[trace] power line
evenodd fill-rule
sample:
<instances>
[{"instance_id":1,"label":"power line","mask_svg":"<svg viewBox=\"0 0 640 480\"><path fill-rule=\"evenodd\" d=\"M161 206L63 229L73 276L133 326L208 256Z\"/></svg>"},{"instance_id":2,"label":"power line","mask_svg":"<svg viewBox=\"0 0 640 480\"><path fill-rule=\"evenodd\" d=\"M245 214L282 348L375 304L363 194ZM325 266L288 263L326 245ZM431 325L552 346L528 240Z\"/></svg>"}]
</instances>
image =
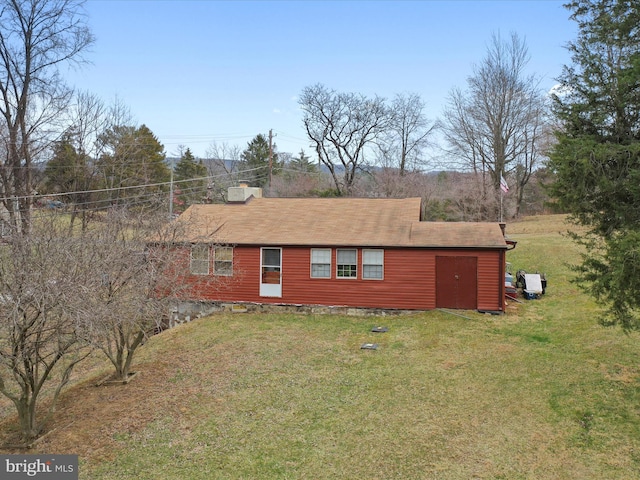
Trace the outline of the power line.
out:
<instances>
[{"instance_id":1,"label":"power line","mask_svg":"<svg viewBox=\"0 0 640 480\"><path fill-rule=\"evenodd\" d=\"M98 193L112 192L154 187L167 186L171 185L171 181L162 182L136 185L105 188L89 190L81 190L69 192L63 192L40 195L38 194L22 196L0 197L0 202L11 201L30 199L34 199L46 197L60 197L83 194ZM195 181L208 181L226 176L240 175L265 168L263 167L253 168L234 172L195 178L191 179L176 181L173 183L181 183Z\"/></svg>"}]
</instances>

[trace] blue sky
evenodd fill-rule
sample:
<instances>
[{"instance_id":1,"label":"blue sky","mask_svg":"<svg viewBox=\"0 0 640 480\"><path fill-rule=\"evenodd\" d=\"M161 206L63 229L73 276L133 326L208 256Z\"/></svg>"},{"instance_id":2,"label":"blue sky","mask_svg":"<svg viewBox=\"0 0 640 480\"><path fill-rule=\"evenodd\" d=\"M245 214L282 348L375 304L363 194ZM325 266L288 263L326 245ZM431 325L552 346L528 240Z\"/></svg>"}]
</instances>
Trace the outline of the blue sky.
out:
<instances>
[{"instance_id":1,"label":"blue sky","mask_svg":"<svg viewBox=\"0 0 640 480\"><path fill-rule=\"evenodd\" d=\"M319 83L338 91L391 98L398 93L418 93L425 102L428 118L440 117L448 94L454 86L464 88L474 64L482 61L493 32L506 38L514 31L526 40L531 58L528 71L541 77L541 89L549 90L570 59L564 45L575 38L577 29L559 0L398 1L303 1L255 1L87 0L88 22L97 40L86 58L92 63L68 74L70 82L81 90L92 92L111 105L116 97L129 107L138 124L146 124L162 142L169 157L176 153L180 144L190 148L196 156L204 156L211 143L238 145L243 149L255 135L273 130L279 151L297 154L302 147L308 155L313 153L305 134L297 99L304 87Z\"/></svg>"}]
</instances>

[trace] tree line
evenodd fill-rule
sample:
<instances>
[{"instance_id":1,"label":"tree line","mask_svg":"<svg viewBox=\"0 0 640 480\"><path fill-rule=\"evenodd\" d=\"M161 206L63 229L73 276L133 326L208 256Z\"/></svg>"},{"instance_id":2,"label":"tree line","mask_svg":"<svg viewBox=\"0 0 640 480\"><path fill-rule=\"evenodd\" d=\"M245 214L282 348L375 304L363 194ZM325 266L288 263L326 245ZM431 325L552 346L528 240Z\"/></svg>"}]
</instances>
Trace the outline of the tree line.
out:
<instances>
[{"instance_id":1,"label":"tree line","mask_svg":"<svg viewBox=\"0 0 640 480\"><path fill-rule=\"evenodd\" d=\"M465 185L475 190L464 197L482 198L481 214L470 217L463 211L455 212L455 199L442 198L437 201L453 212L447 219L497 220L501 178L507 177L515 192L511 196L513 216L520 214L528 183L544 157L546 133L544 96L537 90L536 78L523 75L529 58L525 44L515 33L508 41L494 35L485 58L474 69L466 90L453 89L443 119L429 120L424 101L415 93L399 93L389 100L355 93L338 92L318 83L303 89L299 101L313 158L303 151L295 155L280 151L266 134L258 134L245 148L211 145L206 159L195 159L186 147L179 148L181 167L176 171L169 165L162 145L146 125L137 125L128 109L117 100L110 107L90 92L75 92L63 82L62 66L83 64L94 39L84 20L81 0L34 0L4 3L0 33L2 113L1 137L0 193L3 209L0 221L7 230L29 231L32 208L45 195L54 195L71 210L72 220L79 219L85 227L94 212L128 200L141 205L156 200L155 208L167 208L168 201L180 208L191 203L220 200L224 187L238 176L266 189L266 194L399 196L407 191L401 186L407 179L435 171L465 171ZM172 172L181 184L175 194L167 191ZM441 131L448 146L438 146L434 140L434 132ZM411 194L433 199L436 190L419 192L409 189ZM226 172L230 180L194 181L207 176L221 178ZM393 182L400 188L389 189Z\"/></svg>"},{"instance_id":2,"label":"tree line","mask_svg":"<svg viewBox=\"0 0 640 480\"><path fill-rule=\"evenodd\" d=\"M474 68L464 88L452 88L441 120L429 120L424 102L417 94L401 93L391 99L337 91L318 83L304 88L299 98L302 120L314 158L302 151L295 156L278 151L270 135L259 134L244 148L212 144L206 159L195 159L189 148L181 147L178 160L169 164L162 145L148 127L135 123L127 108L117 101L108 107L91 93L75 92L63 81L62 66L81 64L94 40L83 15L81 0L0 0L0 220L7 228L0 249L0 392L15 405L25 441L39 436L45 419L39 418L38 399L45 390L54 400L68 381L73 367L95 347L105 352L120 379L128 375L134 353L179 292L178 281L166 283L180 273L166 249L148 250L149 238L168 244L177 238L177 223L169 221L168 206L176 207L175 214L190 204L222 201L227 186L241 179L265 188L267 195L330 195L422 196L425 219L494 221L501 217L504 199L511 215L518 215L537 198L548 198L589 232L574 238L587 252L575 270L584 288L604 305L602 322L630 329L639 327L640 280L640 188L640 10L635 3L621 0L575 0L565 4L578 28L578 37L567 46L572 57L558 79L560 85L550 97L539 90L539 79L526 73L529 56L525 42L516 33L504 40L498 33L492 37L485 56ZM433 141L437 131L446 145ZM49 197L55 201L33 209ZM56 211L60 205L66 208L64 217Z\"/></svg>"}]
</instances>

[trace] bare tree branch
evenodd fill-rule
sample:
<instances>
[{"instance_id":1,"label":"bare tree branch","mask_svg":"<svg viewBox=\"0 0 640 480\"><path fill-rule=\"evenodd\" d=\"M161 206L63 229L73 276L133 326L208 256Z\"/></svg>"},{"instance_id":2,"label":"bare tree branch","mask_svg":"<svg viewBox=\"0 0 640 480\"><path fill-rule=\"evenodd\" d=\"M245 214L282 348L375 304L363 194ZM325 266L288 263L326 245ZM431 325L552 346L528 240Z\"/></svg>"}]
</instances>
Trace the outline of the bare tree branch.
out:
<instances>
[{"instance_id":1,"label":"bare tree branch","mask_svg":"<svg viewBox=\"0 0 640 480\"><path fill-rule=\"evenodd\" d=\"M526 76L524 70L529 60L528 50L525 43L514 32L508 42L502 41L499 35L493 35L486 57L474 69L474 73L468 80L468 89L465 93L458 89L451 90L442 126L445 137L451 148L451 153L462 159L464 165L482 178L480 185L489 185L491 190L485 190L485 196L500 197L500 178L511 176L517 180L518 200L516 208L517 214L522 200L521 190L526 186L532 172L539 164L542 156L538 145L543 137L546 105L543 96L538 90L538 80L533 76Z\"/></svg>"},{"instance_id":2,"label":"bare tree branch","mask_svg":"<svg viewBox=\"0 0 640 480\"><path fill-rule=\"evenodd\" d=\"M308 137L313 143L320 162L328 169L333 179L337 193L341 195L347 195L351 193L359 169L366 165L366 154L389 124L390 118L383 98L377 97L370 99L358 94L348 93L339 93L318 84L304 89L299 102L304 113L303 120Z\"/></svg>"},{"instance_id":3,"label":"bare tree branch","mask_svg":"<svg viewBox=\"0 0 640 480\"><path fill-rule=\"evenodd\" d=\"M93 41L93 37L84 22L84 17L80 14L83 2L75 0L3 0L0 4L0 115L2 122L3 155L0 165L1 175L0 193L9 216L9 223L17 230L28 232L30 227L30 212L33 190L33 163L39 153L51 140L51 132L56 130L56 123L71 98L71 90L64 85L58 69L63 63L81 63L81 55Z\"/></svg>"}]
</instances>

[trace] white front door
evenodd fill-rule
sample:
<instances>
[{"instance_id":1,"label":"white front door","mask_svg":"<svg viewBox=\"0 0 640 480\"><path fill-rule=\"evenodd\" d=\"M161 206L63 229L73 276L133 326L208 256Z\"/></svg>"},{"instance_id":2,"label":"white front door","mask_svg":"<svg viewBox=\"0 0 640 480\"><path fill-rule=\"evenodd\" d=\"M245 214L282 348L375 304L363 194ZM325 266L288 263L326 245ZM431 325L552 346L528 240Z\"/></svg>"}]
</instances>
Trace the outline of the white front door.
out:
<instances>
[{"instance_id":1,"label":"white front door","mask_svg":"<svg viewBox=\"0 0 640 480\"><path fill-rule=\"evenodd\" d=\"M282 257L282 248L265 248L267 247L261 249L261 269L260 292L260 296L271 297L282 297L281 261Z\"/></svg>"}]
</instances>

